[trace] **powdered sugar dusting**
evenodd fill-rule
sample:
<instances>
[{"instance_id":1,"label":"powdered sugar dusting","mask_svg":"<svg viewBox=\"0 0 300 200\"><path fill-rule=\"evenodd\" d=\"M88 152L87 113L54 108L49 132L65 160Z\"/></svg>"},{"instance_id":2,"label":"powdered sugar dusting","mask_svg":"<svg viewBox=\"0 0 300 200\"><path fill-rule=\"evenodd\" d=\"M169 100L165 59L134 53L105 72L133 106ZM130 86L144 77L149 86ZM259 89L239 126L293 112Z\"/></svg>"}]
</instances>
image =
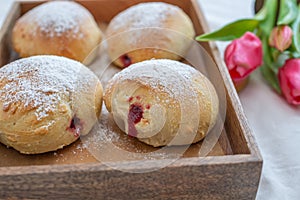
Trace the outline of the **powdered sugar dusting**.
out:
<instances>
[{"instance_id":1,"label":"powdered sugar dusting","mask_svg":"<svg viewBox=\"0 0 300 200\"><path fill-rule=\"evenodd\" d=\"M28 20L35 20L32 22L37 24L37 30L32 30L35 32L40 31L44 35L49 37L60 36L64 35L67 32L69 32L71 37L79 37L79 38L83 37L83 33L80 29L80 23L87 17L92 17L88 10L78 4L73 2L61 1L54 1L52 2L45 3L33 9L26 14Z\"/></svg>"},{"instance_id":2,"label":"powdered sugar dusting","mask_svg":"<svg viewBox=\"0 0 300 200\"><path fill-rule=\"evenodd\" d=\"M86 85L85 83L77 83L81 80L76 76L82 68L83 64L63 57L51 56L35 56L33 57L18 60L7 65L0 69L0 99L3 103L3 110L18 109L23 109L28 110L35 109L35 114L38 121L45 117L56 108L61 99L73 92L83 90Z\"/></svg>"},{"instance_id":3,"label":"powdered sugar dusting","mask_svg":"<svg viewBox=\"0 0 300 200\"><path fill-rule=\"evenodd\" d=\"M180 62L171 60L164 59L160 59L154 60L145 61L135 64L134 64L118 73L113 77L113 83L116 79L120 82L127 80L136 80L141 83L149 86L155 91L160 91L168 93L171 97L180 101L184 101L197 97L196 93L193 89L192 82L191 80L194 75L199 72L193 68L187 65Z\"/></svg>"},{"instance_id":4,"label":"powdered sugar dusting","mask_svg":"<svg viewBox=\"0 0 300 200\"><path fill-rule=\"evenodd\" d=\"M113 33L114 32L119 32L119 30L124 30L124 29L128 30L140 28L155 27L161 27L161 24L167 19L169 15L176 13L180 8L176 6L168 4L161 2L152 2L150 3L141 3L131 7L120 13L111 21L109 29L111 29Z\"/></svg>"},{"instance_id":5,"label":"powdered sugar dusting","mask_svg":"<svg viewBox=\"0 0 300 200\"><path fill-rule=\"evenodd\" d=\"M114 53L119 56L134 49L139 48L169 49L170 41L172 41L175 35L178 39L178 32L175 30L181 30L173 27L174 16L181 16L183 12L182 9L174 5L161 2L152 2L148 3L141 3L133 6L127 9L120 13L112 19L107 29L107 35L113 38L112 40L108 40L109 45L109 49L118 53ZM112 50L116 44L112 41L120 41L118 45L124 48L125 52L116 48L116 50ZM175 31L170 31L174 29Z\"/></svg>"}]
</instances>

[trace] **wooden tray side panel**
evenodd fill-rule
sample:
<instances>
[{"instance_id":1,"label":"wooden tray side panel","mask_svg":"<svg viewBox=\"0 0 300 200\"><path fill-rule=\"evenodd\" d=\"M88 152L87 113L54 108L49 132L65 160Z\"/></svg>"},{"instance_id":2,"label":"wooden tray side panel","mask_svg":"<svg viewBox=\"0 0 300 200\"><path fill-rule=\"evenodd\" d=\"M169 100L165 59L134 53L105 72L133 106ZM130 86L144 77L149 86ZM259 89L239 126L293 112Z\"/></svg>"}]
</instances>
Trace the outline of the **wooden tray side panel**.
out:
<instances>
[{"instance_id":1,"label":"wooden tray side panel","mask_svg":"<svg viewBox=\"0 0 300 200\"><path fill-rule=\"evenodd\" d=\"M6 64L11 60L11 51L12 47L11 42L11 31L15 22L20 15L20 5L18 2L14 2L11 8L11 10L4 21L3 25L0 30L0 67L1 67Z\"/></svg>"},{"instance_id":2,"label":"wooden tray side panel","mask_svg":"<svg viewBox=\"0 0 300 200\"><path fill-rule=\"evenodd\" d=\"M161 2L161 0L117 0L119 1L111 0L97 0L99 1L91 0L78 0L77 2L84 6L84 7L88 8L94 17L96 19L100 21L108 23L113 17L123 10L124 10L129 7L139 3L148 2ZM20 2L24 2L22 4L21 13L23 14L31 9L36 6L46 1L47 0L34 0L36 1L28 0L20 0ZM176 5L180 7L187 13L188 13L191 6L191 2L187 0L188 1L176 0L165 0L162 2L164 2ZM99 6L101 2L101 7L99 7ZM98 11L101 10L101 12Z\"/></svg>"},{"instance_id":3,"label":"wooden tray side panel","mask_svg":"<svg viewBox=\"0 0 300 200\"><path fill-rule=\"evenodd\" d=\"M7 63L8 63L10 54L9 52L8 43L8 36L9 35L5 34L0 41L0 65L1 67Z\"/></svg>"},{"instance_id":4,"label":"wooden tray side panel","mask_svg":"<svg viewBox=\"0 0 300 200\"><path fill-rule=\"evenodd\" d=\"M77 171L72 171L61 173L53 173L45 171L44 173L35 173L24 175L0 176L0 186L1 190L0 194L2 198L11 199L96 199L173 199L239 199L255 199L259 178L259 173L261 166L254 162L249 163L241 163L222 165L186 166L165 168L158 171L147 173L127 173L111 170L106 170L102 171L96 169L92 170L88 173L78 167Z\"/></svg>"},{"instance_id":5,"label":"wooden tray side panel","mask_svg":"<svg viewBox=\"0 0 300 200\"><path fill-rule=\"evenodd\" d=\"M196 35L200 35L204 33L207 28L207 24L203 24L200 22L205 21L204 16L201 14L198 13L202 11L199 9L197 9L194 5L196 4L198 4L194 1L190 1L194 4L190 8L188 13L194 25L195 30L196 34ZM206 50L209 55L213 58L212 49L210 47L208 42L199 42L200 45Z\"/></svg>"}]
</instances>

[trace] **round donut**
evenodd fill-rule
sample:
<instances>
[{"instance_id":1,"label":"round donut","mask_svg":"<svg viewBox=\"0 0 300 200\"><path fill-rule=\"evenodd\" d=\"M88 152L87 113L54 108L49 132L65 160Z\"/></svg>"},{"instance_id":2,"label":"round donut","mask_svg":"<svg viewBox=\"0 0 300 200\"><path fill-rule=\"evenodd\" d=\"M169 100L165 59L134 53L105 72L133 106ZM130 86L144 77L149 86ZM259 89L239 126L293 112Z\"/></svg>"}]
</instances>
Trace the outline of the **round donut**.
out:
<instances>
[{"instance_id":1,"label":"round donut","mask_svg":"<svg viewBox=\"0 0 300 200\"><path fill-rule=\"evenodd\" d=\"M27 57L35 55L55 55L67 57L89 65L96 56L96 49L102 38L102 34L90 12L84 7L77 3L69 1L52 1L40 5L29 11L17 20L12 33L12 40L13 46L16 52L19 53L20 57Z\"/></svg>"},{"instance_id":2,"label":"round donut","mask_svg":"<svg viewBox=\"0 0 300 200\"><path fill-rule=\"evenodd\" d=\"M179 60L187 51L195 35L195 33L191 19L177 6L161 2L152 2L148 3L141 3L133 6L123 11L114 17L109 24L106 33L108 40L108 51L111 58L117 66L124 68L134 63L154 58L158 59L163 58L175 60Z\"/></svg>"},{"instance_id":3,"label":"round donut","mask_svg":"<svg viewBox=\"0 0 300 200\"><path fill-rule=\"evenodd\" d=\"M78 62L64 57L52 56L35 56L14 61L0 69L0 142L21 152L21 153L30 154L42 153L59 149L77 140L79 136L87 134L97 120L101 110L103 89L99 80L88 68Z\"/></svg>"},{"instance_id":4,"label":"round donut","mask_svg":"<svg viewBox=\"0 0 300 200\"><path fill-rule=\"evenodd\" d=\"M217 94L215 89L211 82L202 74L198 71L190 66L177 61L165 59L155 59L134 64L118 73L108 82L104 94L104 100L107 110L111 112L116 123L125 133L131 136L136 137L141 141L155 147L169 145L184 145L197 142L204 138L208 132L215 124L219 108L219 103Z\"/></svg>"}]
</instances>

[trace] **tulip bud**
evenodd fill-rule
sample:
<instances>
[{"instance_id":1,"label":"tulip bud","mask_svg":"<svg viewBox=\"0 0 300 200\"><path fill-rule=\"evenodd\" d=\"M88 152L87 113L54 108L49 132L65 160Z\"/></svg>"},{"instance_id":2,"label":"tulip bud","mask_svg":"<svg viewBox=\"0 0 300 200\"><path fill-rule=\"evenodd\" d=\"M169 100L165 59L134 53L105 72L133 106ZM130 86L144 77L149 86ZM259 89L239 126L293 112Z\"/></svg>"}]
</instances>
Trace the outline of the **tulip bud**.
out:
<instances>
[{"instance_id":1,"label":"tulip bud","mask_svg":"<svg viewBox=\"0 0 300 200\"><path fill-rule=\"evenodd\" d=\"M287 49L291 45L292 41L292 37L293 33L291 28L289 26L285 25L281 25L281 26L274 27L270 35L269 40L269 44L270 46L275 48L282 52Z\"/></svg>"},{"instance_id":2,"label":"tulip bud","mask_svg":"<svg viewBox=\"0 0 300 200\"><path fill-rule=\"evenodd\" d=\"M290 59L285 62L284 66L279 69L279 73L278 76L281 89L283 95L286 99L288 103L295 105L300 105L300 59L298 58L299 59L293 58L295 59Z\"/></svg>"},{"instance_id":3,"label":"tulip bud","mask_svg":"<svg viewBox=\"0 0 300 200\"><path fill-rule=\"evenodd\" d=\"M233 40L227 47L225 51L224 59L232 79L236 83L240 82L246 78L253 71L262 64L263 52L262 48L262 44L259 38L254 34L250 32L246 32L241 38Z\"/></svg>"}]
</instances>

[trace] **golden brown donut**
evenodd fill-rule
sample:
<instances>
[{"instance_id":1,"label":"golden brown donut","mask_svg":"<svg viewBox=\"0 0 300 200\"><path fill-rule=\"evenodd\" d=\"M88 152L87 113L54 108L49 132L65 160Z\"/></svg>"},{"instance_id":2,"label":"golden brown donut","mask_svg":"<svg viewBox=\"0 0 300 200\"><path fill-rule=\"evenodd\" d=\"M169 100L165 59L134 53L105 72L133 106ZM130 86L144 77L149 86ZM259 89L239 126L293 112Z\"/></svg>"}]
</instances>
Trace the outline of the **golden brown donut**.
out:
<instances>
[{"instance_id":1,"label":"golden brown donut","mask_svg":"<svg viewBox=\"0 0 300 200\"><path fill-rule=\"evenodd\" d=\"M87 9L77 3L68 1L54 1L52 2L48 2L34 8L18 19L13 29L12 38L13 46L16 52L22 57L27 57L35 55L54 55L63 56L88 64L96 57L96 51L93 51L101 41L102 35L93 17Z\"/></svg>"},{"instance_id":2,"label":"golden brown donut","mask_svg":"<svg viewBox=\"0 0 300 200\"><path fill-rule=\"evenodd\" d=\"M78 139L80 135L84 135L89 132L100 114L102 102L102 87L98 78L87 68L79 62L64 57L52 56L34 56L15 61L7 65L0 69L0 141L6 145L14 148L22 153L29 154L34 154L57 150L73 142Z\"/></svg>"},{"instance_id":3,"label":"golden brown donut","mask_svg":"<svg viewBox=\"0 0 300 200\"><path fill-rule=\"evenodd\" d=\"M141 3L133 6L123 11L114 17L109 24L106 33L108 40L108 51L111 58L118 67L126 67L133 63L134 63L154 58L166 58L175 60L179 60L184 55L188 49L191 41L195 37L195 32L191 21L187 14L177 6L161 2L153 2L149 3Z\"/></svg>"},{"instance_id":4,"label":"golden brown donut","mask_svg":"<svg viewBox=\"0 0 300 200\"><path fill-rule=\"evenodd\" d=\"M218 97L214 88L210 81L201 73L188 65L184 64L180 62L166 59L158 59L141 62L134 64L118 73L109 81L105 90L104 97L105 104L109 112L111 112L115 121L119 127L129 135L136 137L141 141L155 147L167 145L183 145L197 142L204 138L205 136L215 123L219 108L219 104Z\"/></svg>"}]
</instances>

